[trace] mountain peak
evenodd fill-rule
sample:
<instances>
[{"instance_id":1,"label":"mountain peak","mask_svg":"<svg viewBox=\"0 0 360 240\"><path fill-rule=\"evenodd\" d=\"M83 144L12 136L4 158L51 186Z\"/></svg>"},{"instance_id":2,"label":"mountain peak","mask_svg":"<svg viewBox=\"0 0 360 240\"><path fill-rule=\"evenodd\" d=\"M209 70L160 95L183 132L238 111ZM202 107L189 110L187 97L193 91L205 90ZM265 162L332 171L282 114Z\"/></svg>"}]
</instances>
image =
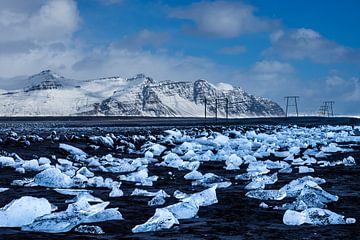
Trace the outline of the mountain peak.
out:
<instances>
[{"instance_id":1,"label":"mountain peak","mask_svg":"<svg viewBox=\"0 0 360 240\"><path fill-rule=\"evenodd\" d=\"M145 75L146 74L141 73L137 74L133 77L125 79L128 81L139 81L147 83L155 83L154 79L150 77Z\"/></svg>"},{"instance_id":2,"label":"mountain peak","mask_svg":"<svg viewBox=\"0 0 360 240\"><path fill-rule=\"evenodd\" d=\"M64 79L64 77L58 74L51 70L47 69L48 70L44 70L37 74L30 76L29 79L32 82L39 83L43 81L50 81L60 79Z\"/></svg>"}]
</instances>

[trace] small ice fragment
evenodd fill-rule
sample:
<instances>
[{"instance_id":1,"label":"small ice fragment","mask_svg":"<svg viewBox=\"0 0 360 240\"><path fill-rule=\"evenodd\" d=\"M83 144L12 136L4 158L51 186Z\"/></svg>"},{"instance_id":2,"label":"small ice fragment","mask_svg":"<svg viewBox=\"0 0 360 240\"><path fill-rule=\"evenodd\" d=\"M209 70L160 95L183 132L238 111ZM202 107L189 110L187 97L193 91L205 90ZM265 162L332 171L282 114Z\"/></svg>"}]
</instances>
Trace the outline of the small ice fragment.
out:
<instances>
[{"instance_id":1,"label":"small ice fragment","mask_svg":"<svg viewBox=\"0 0 360 240\"><path fill-rule=\"evenodd\" d=\"M189 196L189 195L178 190L176 190L175 192L174 190L173 196L178 199L183 199Z\"/></svg>"},{"instance_id":2,"label":"small ice fragment","mask_svg":"<svg viewBox=\"0 0 360 240\"><path fill-rule=\"evenodd\" d=\"M252 198L263 200L281 200L285 198L286 196L286 192L281 191L277 190L253 190L246 193L245 196Z\"/></svg>"},{"instance_id":3,"label":"small ice fragment","mask_svg":"<svg viewBox=\"0 0 360 240\"><path fill-rule=\"evenodd\" d=\"M175 217L170 211L164 208L159 208L157 209L156 209L155 213L148 221L143 224L135 226L132 230L133 233L147 232L163 230L163 229L167 229L171 228L174 224L179 224L178 220Z\"/></svg>"},{"instance_id":4,"label":"small ice fragment","mask_svg":"<svg viewBox=\"0 0 360 240\"><path fill-rule=\"evenodd\" d=\"M84 167L81 168L76 172L87 177L94 177L94 173L89 170L88 168Z\"/></svg>"},{"instance_id":5,"label":"small ice fragment","mask_svg":"<svg viewBox=\"0 0 360 240\"><path fill-rule=\"evenodd\" d=\"M259 205L260 208L269 208L269 205L263 202L262 201Z\"/></svg>"},{"instance_id":6,"label":"small ice fragment","mask_svg":"<svg viewBox=\"0 0 360 240\"><path fill-rule=\"evenodd\" d=\"M343 161L342 161L345 166L352 166L356 165L356 163L355 159L351 156L348 157L343 159Z\"/></svg>"},{"instance_id":7,"label":"small ice fragment","mask_svg":"<svg viewBox=\"0 0 360 240\"><path fill-rule=\"evenodd\" d=\"M199 208L196 204L195 202L190 201L188 202L181 202L171 205L167 206L166 209L168 209L178 220L185 219L189 219L194 217L197 215Z\"/></svg>"},{"instance_id":8,"label":"small ice fragment","mask_svg":"<svg viewBox=\"0 0 360 240\"><path fill-rule=\"evenodd\" d=\"M118 184L116 181L113 185L112 183L112 189L110 193L109 192L109 197L120 197L124 195L123 191L120 189L119 188L121 185L121 183Z\"/></svg>"},{"instance_id":9,"label":"small ice fragment","mask_svg":"<svg viewBox=\"0 0 360 240\"><path fill-rule=\"evenodd\" d=\"M314 169L306 166L299 166L299 173L309 173L314 172Z\"/></svg>"},{"instance_id":10,"label":"small ice fragment","mask_svg":"<svg viewBox=\"0 0 360 240\"><path fill-rule=\"evenodd\" d=\"M74 229L74 231L80 233L95 234L97 235L104 234L104 231L100 228L102 227L90 225L82 225L78 226L78 227Z\"/></svg>"},{"instance_id":11,"label":"small ice fragment","mask_svg":"<svg viewBox=\"0 0 360 240\"><path fill-rule=\"evenodd\" d=\"M62 143L60 143L59 146L59 148L67 152L71 155L81 157L86 157L87 155L84 151L80 149L70 145Z\"/></svg>"},{"instance_id":12,"label":"small ice fragment","mask_svg":"<svg viewBox=\"0 0 360 240\"><path fill-rule=\"evenodd\" d=\"M12 157L8 157L0 156L0 166L3 167L10 167L14 168L15 166L15 162L13 158Z\"/></svg>"},{"instance_id":13,"label":"small ice fragment","mask_svg":"<svg viewBox=\"0 0 360 240\"><path fill-rule=\"evenodd\" d=\"M283 218L283 223L287 225L300 225L304 223L305 223L306 218L304 214L301 212L299 212L291 210L287 210L284 215Z\"/></svg>"},{"instance_id":14,"label":"small ice fragment","mask_svg":"<svg viewBox=\"0 0 360 240\"><path fill-rule=\"evenodd\" d=\"M8 188L0 188L0 193L3 192L4 192L10 189Z\"/></svg>"},{"instance_id":15,"label":"small ice fragment","mask_svg":"<svg viewBox=\"0 0 360 240\"><path fill-rule=\"evenodd\" d=\"M149 202L148 200L148 206L159 206L165 204L166 200L165 200L164 196L160 195L158 195L154 196Z\"/></svg>"},{"instance_id":16,"label":"small ice fragment","mask_svg":"<svg viewBox=\"0 0 360 240\"><path fill-rule=\"evenodd\" d=\"M194 201L196 205L200 207L203 206L208 206L214 204L218 202L216 194L216 190L217 186L216 185L212 187L197 193L192 194L182 200L183 202L187 202Z\"/></svg>"},{"instance_id":17,"label":"small ice fragment","mask_svg":"<svg viewBox=\"0 0 360 240\"><path fill-rule=\"evenodd\" d=\"M346 224L352 224L356 223L356 219L354 218L346 218Z\"/></svg>"},{"instance_id":18,"label":"small ice fragment","mask_svg":"<svg viewBox=\"0 0 360 240\"><path fill-rule=\"evenodd\" d=\"M198 180L203 178L203 177L202 173L198 172L200 171L194 170L190 172L185 175L184 176L185 179L188 180Z\"/></svg>"}]
</instances>

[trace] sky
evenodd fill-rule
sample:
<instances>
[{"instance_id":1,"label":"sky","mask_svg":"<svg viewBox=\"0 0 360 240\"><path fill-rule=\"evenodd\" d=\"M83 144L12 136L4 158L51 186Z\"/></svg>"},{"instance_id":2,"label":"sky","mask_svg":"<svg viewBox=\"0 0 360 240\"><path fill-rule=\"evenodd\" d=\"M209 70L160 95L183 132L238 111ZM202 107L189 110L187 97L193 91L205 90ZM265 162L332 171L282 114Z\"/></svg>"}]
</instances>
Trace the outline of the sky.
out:
<instances>
[{"instance_id":1,"label":"sky","mask_svg":"<svg viewBox=\"0 0 360 240\"><path fill-rule=\"evenodd\" d=\"M324 101L335 101L334 110L337 115L360 115L360 29L357 25L360 21L360 1L356 0L254 0L250 1L212 0L195 1L185 0L0 0L0 88L6 89L15 88L22 76L29 76L46 69L50 69L68 78L79 79L87 79L110 76L130 77L138 73L144 73L158 81L169 79L173 80L192 81L202 78L214 83L224 82L241 87L252 94L273 99L284 108L284 95L300 95L299 106L301 114L316 114Z\"/></svg>"}]
</instances>

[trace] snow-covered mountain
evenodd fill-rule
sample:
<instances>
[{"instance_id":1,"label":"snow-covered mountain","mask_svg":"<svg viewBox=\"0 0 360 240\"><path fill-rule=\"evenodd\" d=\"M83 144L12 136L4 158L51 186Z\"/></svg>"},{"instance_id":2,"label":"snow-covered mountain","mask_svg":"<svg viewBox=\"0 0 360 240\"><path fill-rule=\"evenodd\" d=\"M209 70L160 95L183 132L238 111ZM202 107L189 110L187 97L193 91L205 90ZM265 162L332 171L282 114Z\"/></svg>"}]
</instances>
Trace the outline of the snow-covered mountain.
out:
<instances>
[{"instance_id":1,"label":"snow-covered mountain","mask_svg":"<svg viewBox=\"0 0 360 240\"><path fill-rule=\"evenodd\" d=\"M25 79L23 89L9 92L0 89L0 114L4 116L65 115L111 115L134 116L204 116L206 102L207 113L209 117L215 116L215 110L217 105L219 118L225 116L228 108L229 117L252 116L276 116L284 114L282 108L274 102L264 98L256 97L247 93L239 87L234 87L228 84L220 84L216 86L202 79L194 82L165 80L158 82L142 73L130 78L113 77L79 81L65 78L48 69Z\"/></svg>"}]
</instances>

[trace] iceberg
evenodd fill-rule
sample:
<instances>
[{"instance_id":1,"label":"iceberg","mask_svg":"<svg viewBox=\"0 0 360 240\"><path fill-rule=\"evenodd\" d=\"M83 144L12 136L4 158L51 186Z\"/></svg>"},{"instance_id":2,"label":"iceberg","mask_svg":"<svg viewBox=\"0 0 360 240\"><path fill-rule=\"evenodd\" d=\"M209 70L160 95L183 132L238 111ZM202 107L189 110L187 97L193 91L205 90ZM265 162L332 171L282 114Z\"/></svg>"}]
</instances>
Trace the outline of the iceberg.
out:
<instances>
[{"instance_id":1,"label":"iceberg","mask_svg":"<svg viewBox=\"0 0 360 240\"><path fill-rule=\"evenodd\" d=\"M28 196L24 196L20 198L12 201L4 207L0 209L0 227L20 227L31 223L37 218L47 214L50 214L52 210L52 207L48 200L44 198L39 198Z\"/></svg>"},{"instance_id":2,"label":"iceberg","mask_svg":"<svg viewBox=\"0 0 360 240\"><path fill-rule=\"evenodd\" d=\"M157 208L154 215L146 222L145 223L140 225L136 225L132 230L133 233L148 232L157 231L170 228L175 224L179 224L178 220L175 217L168 209L162 208Z\"/></svg>"}]
</instances>

